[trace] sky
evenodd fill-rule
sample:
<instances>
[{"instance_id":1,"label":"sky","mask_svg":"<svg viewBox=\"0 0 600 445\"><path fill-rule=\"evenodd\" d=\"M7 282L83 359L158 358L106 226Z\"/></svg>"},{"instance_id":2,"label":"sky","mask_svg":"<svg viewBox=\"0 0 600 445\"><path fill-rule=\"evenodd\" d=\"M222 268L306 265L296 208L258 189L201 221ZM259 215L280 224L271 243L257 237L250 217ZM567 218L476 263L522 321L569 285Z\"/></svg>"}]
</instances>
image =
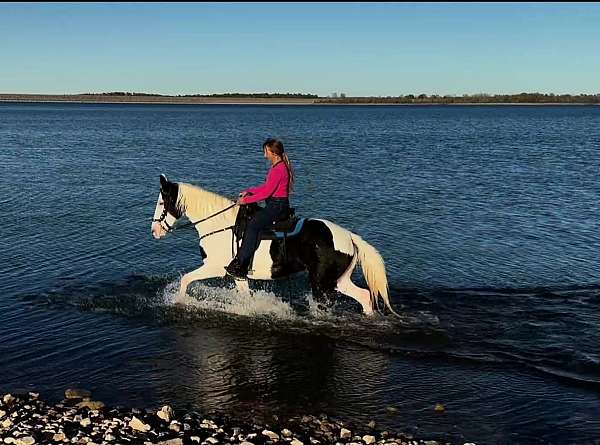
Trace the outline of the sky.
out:
<instances>
[{"instance_id":1,"label":"sky","mask_svg":"<svg viewBox=\"0 0 600 445\"><path fill-rule=\"evenodd\" d=\"M523 92L600 94L600 3L207 3L164 3L0 3L0 93L74 94L88 92L128 91L164 94L208 94L230 92L300 92L327 96L335 92L355 96L395 96L409 94L507 94Z\"/></svg>"}]
</instances>

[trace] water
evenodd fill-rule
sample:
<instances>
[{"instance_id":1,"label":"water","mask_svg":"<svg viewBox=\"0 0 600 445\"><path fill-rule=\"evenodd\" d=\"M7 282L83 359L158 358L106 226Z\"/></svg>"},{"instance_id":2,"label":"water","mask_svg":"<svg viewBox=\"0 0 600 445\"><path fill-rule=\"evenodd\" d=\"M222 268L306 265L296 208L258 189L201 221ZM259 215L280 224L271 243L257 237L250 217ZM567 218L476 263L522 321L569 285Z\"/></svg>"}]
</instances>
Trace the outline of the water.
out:
<instances>
[{"instance_id":1,"label":"water","mask_svg":"<svg viewBox=\"0 0 600 445\"><path fill-rule=\"evenodd\" d=\"M176 407L262 416L326 412L352 422L375 420L382 426L430 437L486 443L589 443L600 437L600 303L599 230L600 108L568 106L471 107L203 106L38 104L0 104L0 139L2 226L0 314L0 391L35 390L58 400L66 387L83 386L108 403L140 406L170 403ZM317 309L301 276L289 283L257 285L252 301L238 294L229 281L213 280L192 286L188 309L182 310L172 304L179 276L201 264L194 231L180 231L159 242L152 239L149 227L162 172L175 181L188 181L229 196L262 181L267 170L260 145L269 136L282 137L295 164L298 180L293 204L299 214L330 219L362 236L379 250L386 261L393 302L403 317L364 319L353 302L343 299L327 310ZM444 415L433 412L437 402L447 406ZM397 415L387 414L388 405L398 407Z\"/></svg>"}]
</instances>

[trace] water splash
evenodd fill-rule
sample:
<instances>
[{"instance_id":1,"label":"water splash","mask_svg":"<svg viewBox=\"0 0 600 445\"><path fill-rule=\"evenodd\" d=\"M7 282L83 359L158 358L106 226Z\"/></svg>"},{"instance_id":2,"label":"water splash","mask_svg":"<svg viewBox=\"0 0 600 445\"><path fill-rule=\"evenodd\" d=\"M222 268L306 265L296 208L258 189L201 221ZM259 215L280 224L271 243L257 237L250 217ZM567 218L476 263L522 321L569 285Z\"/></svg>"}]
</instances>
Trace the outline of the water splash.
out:
<instances>
[{"instance_id":1,"label":"water splash","mask_svg":"<svg viewBox=\"0 0 600 445\"><path fill-rule=\"evenodd\" d=\"M283 320L297 320L297 315L289 303L283 301L274 293L262 290L252 290L249 294L236 288L218 287L213 287L203 284L198 284L188 287L188 292L179 303L188 310L193 309L204 311L215 311L239 316L256 317L266 316ZM179 281L175 281L168 284L161 292L162 301L166 304L175 305L176 296L179 288Z\"/></svg>"}]
</instances>

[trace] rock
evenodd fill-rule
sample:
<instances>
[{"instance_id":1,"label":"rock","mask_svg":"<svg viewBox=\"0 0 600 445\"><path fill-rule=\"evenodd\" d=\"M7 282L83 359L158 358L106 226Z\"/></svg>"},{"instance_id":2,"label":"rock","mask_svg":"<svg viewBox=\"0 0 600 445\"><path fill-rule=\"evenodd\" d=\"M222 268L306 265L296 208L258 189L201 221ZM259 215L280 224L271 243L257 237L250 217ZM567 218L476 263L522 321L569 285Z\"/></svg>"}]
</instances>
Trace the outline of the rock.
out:
<instances>
[{"instance_id":1,"label":"rock","mask_svg":"<svg viewBox=\"0 0 600 445\"><path fill-rule=\"evenodd\" d=\"M7 444L11 444L15 443L16 439L12 437L8 437L4 438L4 443Z\"/></svg>"},{"instance_id":2,"label":"rock","mask_svg":"<svg viewBox=\"0 0 600 445\"><path fill-rule=\"evenodd\" d=\"M151 428L150 426L142 422L141 420L134 416L128 425L131 428L138 431L146 432L150 430Z\"/></svg>"},{"instance_id":3,"label":"rock","mask_svg":"<svg viewBox=\"0 0 600 445\"><path fill-rule=\"evenodd\" d=\"M67 389L65 392L65 397L68 399L82 399L87 397L91 397L91 392L87 390L81 389Z\"/></svg>"},{"instance_id":4,"label":"rock","mask_svg":"<svg viewBox=\"0 0 600 445\"><path fill-rule=\"evenodd\" d=\"M370 435L366 435L362 437L362 440L366 443L364 444L368 445L372 444L376 442L376 438L374 436Z\"/></svg>"},{"instance_id":5,"label":"rock","mask_svg":"<svg viewBox=\"0 0 600 445\"><path fill-rule=\"evenodd\" d=\"M177 439L172 439L165 441L159 442L158 445L183 445L183 440L179 438L175 438Z\"/></svg>"},{"instance_id":6,"label":"rock","mask_svg":"<svg viewBox=\"0 0 600 445\"><path fill-rule=\"evenodd\" d=\"M6 394L3 398L3 400L4 404L9 405L10 405L16 401L16 398L14 397L10 394Z\"/></svg>"},{"instance_id":7,"label":"rock","mask_svg":"<svg viewBox=\"0 0 600 445\"><path fill-rule=\"evenodd\" d=\"M105 433L104 440L107 441L111 441L116 440L116 437L109 433L107 433L106 435Z\"/></svg>"},{"instance_id":8,"label":"rock","mask_svg":"<svg viewBox=\"0 0 600 445\"><path fill-rule=\"evenodd\" d=\"M303 442L299 441L298 439L294 438L290 443L290 445L304 445Z\"/></svg>"},{"instance_id":9,"label":"rock","mask_svg":"<svg viewBox=\"0 0 600 445\"><path fill-rule=\"evenodd\" d=\"M65 434L63 433L57 433L53 436L52 440L56 442L60 442L65 440L66 438Z\"/></svg>"},{"instance_id":10,"label":"rock","mask_svg":"<svg viewBox=\"0 0 600 445\"><path fill-rule=\"evenodd\" d=\"M157 416L167 422L170 422L174 416L174 414L173 410L170 406L166 405L161 408L161 410L157 412Z\"/></svg>"},{"instance_id":11,"label":"rock","mask_svg":"<svg viewBox=\"0 0 600 445\"><path fill-rule=\"evenodd\" d=\"M239 445L255 445L252 442L244 441Z\"/></svg>"},{"instance_id":12,"label":"rock","mask_svg":"<svg viewBox=\"0 0 600 445\"><path fill-rule=\"evenodd\" d=\"M373 420L372 420L366 425L371 429L375 429L376 427L376 422Z\"/></svg>"},{"instance_id":13,"label":"rock","mask_svg":"<svg viewBox=\"0 0 600 445\"><path fill-rule=\"evenodd\" d=\"M89 400L91 401L84 401L80 402L75 406L79 409L83 408L87 408L91 410L97 410L101 409L105 407L104 403L100 401L93 401Z\"/></svg>"},{"instance_id":14,"label":"rock","mask_svg":"<svg viewBox=\"0 0 600 445\"><path fill-rule=\"evenodd\" d=\"M281 430L281 435L286 438L292 437L293 434L292 433L290 430L283 428L285 429Z\"/></svg>"},{"instance_id":15,"label":"rock","mask_svg":"<svg viewBox=\"0 0 600 445\"><path fill-rule=\"evenodd\" d=\"M436 403L434 410L437 412L443 412L445 411L445 407L444 405L440 403Z\"/></svg>"},{"instance_id":16,"label":"rock","mask_svg":"<svg viewBox=\"0 0 600 445\"><path fill-rule=\"evenodd\" d=\"M340 438L345 439L349 439L351 436L351 431L345 428L341 428L340 433Z\"/></svg>"},{"instance_id":17,"label":"rock","mask_svg":"<svg viewBox=\"0 0 600 445\"><path fill-rule=\"evenodd\" d=\"M86 427L90 425L91 424L91 420L89 418L85 418L80 421L80 425L83 427Z\"/></svg>"},{"instance_id":18,"label":"rock","mask_svg":"<svg viewBox=\"0 0 600 445\"><path fill-rule=\"evenodd\" d=\"M196 436L191 436L190 439L192 442L196 442L200 443L201 441L200 437Z\"/></svg>"},{"instance_id":19,"label":"rock","mask_svg":"<svg viewBox=\"0 0 600 445\"><path fill-rule=\"evenodd\" d=\"M6 414L6 412L4 411L0 410L0 419L2 419Z\"/></svg>"},{"instance_id":20,"label":"rock","mask_svg":"<svg viewBox=\"0 0 600 445\"><path fill-rule=\"evenodd\" d=\"M430 441L425 441L425 445L439 445L437 441L432 440Z\"/></svg>"},{"instance_id":21,"label":"rock","mask_svg":"<svg viewBox=\"0 0 600 445\"><path fill-rule=\"evenodd\" d=\"M26 436L26 437L19 439L18 438L15 442L14 441L15 445L32 445L36 443L36 442L34 438L30 436Z\"/></svg>"},{"instance_id":22,"label":"rock","mask_svg":"<svg viewBox=\"0 0 600 445\"><path fill-rule=\"evenodd\" d=\"M399 410L395 407L393 406L390 406L386 407L386 412L389 414L397 414Z\"/></svg>"},{"instance_id":23,"label":"rock","mask_svg":"<svg viewBox=\"0 0 600 445\"><path fill-rule=\"evenodd\" d=\"M205 441L213 445L218 443L219 442L216 438L212 437L208 437Z\"/></svg>"},{"instance_id":24,"label":"rock","mask_svg":"<svg viewBox=\"0 0 600 445\"><path fill-rule=\"evenodd\" d=\"M170 425L169 424L169 429L175 431L175 432L179 432L181 431L181 427L176 421L172 421Z\"/></svg>"},{"instance_id":25,"label":"rock","mask_svg":"<svg viewBox=\"0 0 600 445\"><path fill-rule=\"evenodd\" d=\"M271 431L265 429L265 430L262 431L262 434L268 437L269 437L270 440L277 441L280 439L280 436L277 434Z\"/></svg>"},{"instance_id":26,"label":"rock","mask_svg":"<svg viewBox=\"0 0 600 445\"><path fill-rule=\"evenodd\" d=\"M12 426L13 424L12 420L8 419L5 419L0 425L4 428L8 428Z\"/></svg>"}]
</instances>

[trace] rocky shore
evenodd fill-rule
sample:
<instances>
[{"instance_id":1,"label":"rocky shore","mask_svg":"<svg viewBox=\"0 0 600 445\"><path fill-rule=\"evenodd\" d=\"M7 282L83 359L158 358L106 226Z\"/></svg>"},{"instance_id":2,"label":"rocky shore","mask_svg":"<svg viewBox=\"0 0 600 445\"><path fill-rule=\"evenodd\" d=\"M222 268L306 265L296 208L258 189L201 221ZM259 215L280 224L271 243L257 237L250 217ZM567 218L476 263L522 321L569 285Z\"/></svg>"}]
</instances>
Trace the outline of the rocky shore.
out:
<instances>
[{"instance_id":1,"label":"rocky shore","mask_svg":"<svg viewBox=\"0 0 600 445\"><path fill-rule=\"evenodd\" d=\"M114 407L107 407L102 402L93 400L89 391L69 389L65 393L65 399L53 405L45 402L35 393L4 395L0 401L0 443L18 445L51 444L114 445L118 444L163 445L185 445L189 444L212 445L238 444L243 445L314 445L325 444L348 445L394 444L411 445L440 445L448 443L416 439L408 435L378 430L374 421L361 428L355 428L323 415L317 417L308 415L290 419L284 425L274 416L272 422L257 423L233 420L221 417L209 417L193 412L176 412L167 405L158 410Z\"/></svg>"}]
</instances>

